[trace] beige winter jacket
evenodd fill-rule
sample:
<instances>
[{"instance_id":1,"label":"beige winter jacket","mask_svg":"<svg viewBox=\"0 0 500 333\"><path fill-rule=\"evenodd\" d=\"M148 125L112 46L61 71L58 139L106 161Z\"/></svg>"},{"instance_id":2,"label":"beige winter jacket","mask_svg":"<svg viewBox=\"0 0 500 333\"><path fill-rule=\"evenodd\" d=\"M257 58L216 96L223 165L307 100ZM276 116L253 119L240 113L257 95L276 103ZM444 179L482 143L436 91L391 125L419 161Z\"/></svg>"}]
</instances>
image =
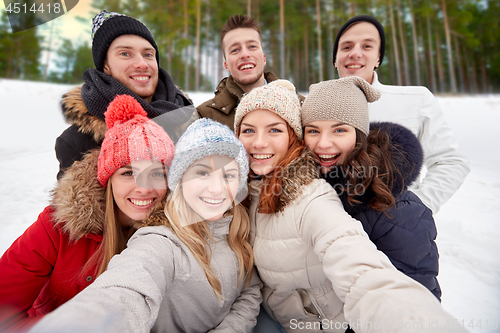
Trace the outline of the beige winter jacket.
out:
<instances>
[{"instance_id":1,"label":"beige winter jacket","mask_svg":"<svg viewBox=\"0 0 500 333\"><path fill-rule=\"evenodd\" d=\"M462 328L450 326L454 319L445 312L435 297L423 286L396 270L385 255L377 250L364 231L360 222L350 217L344 210L342 204L333 188L322 179L318 179L313 157L305 148L302 155L291 163L285 170L279 210L276 214L262 214L257 212L262 181L252 181L250 215L252 226L251 240L254 248L255 264L264 283L263 300L266 309L288 332L345 332L348 323L356 333L369 332L428 332L430 323L436 321L440 328L431 332L463 332Z\"/></svg>"}]
</instances>

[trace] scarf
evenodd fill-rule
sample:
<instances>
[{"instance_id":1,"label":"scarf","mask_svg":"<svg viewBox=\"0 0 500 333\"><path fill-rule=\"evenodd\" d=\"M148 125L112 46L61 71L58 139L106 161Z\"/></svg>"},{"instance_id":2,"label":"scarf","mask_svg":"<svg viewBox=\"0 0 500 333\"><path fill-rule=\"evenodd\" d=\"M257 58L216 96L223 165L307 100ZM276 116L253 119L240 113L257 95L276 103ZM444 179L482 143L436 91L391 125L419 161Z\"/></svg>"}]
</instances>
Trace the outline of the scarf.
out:
<instances>
[{"instance_id":1,"label":"scarf","mask_svg":"<svg viewBox=\"0 0 500 333\"><path fill-rule=\"evenodd\" d=\"M196 110L191 102L174 84L172 79L166 70L159 68L159 75L158 84L151 103L148 103L113 77L93 68L89 68L84 72L83 77L84 82L81 92L82 98L89 113L102 120L105 120L104 114L109 104L116 96L125 94L134 97L140 104L147 113L149 119L153 119L163 127L175 142L189 124L197 119ZM169 112L175 110L175 112Z\"/></svg>"}]
</instances>

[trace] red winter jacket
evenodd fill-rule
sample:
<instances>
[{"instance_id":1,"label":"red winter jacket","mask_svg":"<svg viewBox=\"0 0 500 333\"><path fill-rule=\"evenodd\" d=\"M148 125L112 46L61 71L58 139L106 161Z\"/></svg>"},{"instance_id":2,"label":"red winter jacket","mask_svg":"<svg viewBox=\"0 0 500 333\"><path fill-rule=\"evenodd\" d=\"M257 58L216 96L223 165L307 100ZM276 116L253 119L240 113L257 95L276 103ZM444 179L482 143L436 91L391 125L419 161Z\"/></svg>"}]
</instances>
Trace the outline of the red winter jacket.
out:
<instances>
[{"instance_id":1,"label":"red winter jacket","mask_svg":"<svg viewBox=\"0 0 500 333\"><path fill-rule=\"evenodd\" d=\"M38 218L11 246L0 259L0 332L18 332L27 331L44 315L54 310L92 283L95 278L95 267L85 272L81 272L82 268L98 247L102 239L102 225L104 218L104 189L97 183L96 174L97 151L88 156L81 162L76 163L68 169L56 186L51 205L45 208Z\"/></svg>"}]
</instances>

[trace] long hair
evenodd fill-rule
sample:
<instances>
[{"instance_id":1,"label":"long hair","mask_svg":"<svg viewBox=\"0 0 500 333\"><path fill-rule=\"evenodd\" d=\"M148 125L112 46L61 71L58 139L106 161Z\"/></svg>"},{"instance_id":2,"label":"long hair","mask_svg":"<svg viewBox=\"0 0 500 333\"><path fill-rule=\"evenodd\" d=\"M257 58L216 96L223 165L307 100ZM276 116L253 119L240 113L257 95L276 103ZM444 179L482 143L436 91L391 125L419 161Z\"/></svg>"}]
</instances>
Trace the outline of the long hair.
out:
<instances>
[{"instance_id":1,"label":"long hair","mask_svg":"<svg viewBox=\"0 0 500 333\"><path fill-rule=\"evenodd\" d=\"M210 267L211 257L212 253L207 239L213 239L211 235L206 221L201 218L188 204L183 196L181 186L179 182L167 202L164 211L167 218L162 220L190 250L201 265L209 283L220 300L222 297L221 283ZM239 262L239 283L246 279L246 286L250 283L253 264L253 250L248 240L250 229L250 224L248 214L245 208L240 204L235 205L233 200L233 206L225 215L232 215L228 237L228 241Z\"/></svg>"},{"instance_id":2,"label":"long hair","mask_svg":"<svg viewBox=\"0 0 500 333\"><path fill-rule=\"evenodd\" d=\"M369 191L373 194L372 198L369 203L370 207L376 210L383 211L395 205L395 198L392 191L394 185L395 175L399 172L392 162L390 147L391 147L390 138L388 134L379 130L370 130L368 137L356 128L356 143L354 148L348 155L342 165L343 171L346 175L348 186L346 190L349 204L354 205L360 202L356 197L361 194L357 189L361 187L364 192Z\"/></svg>"},{"instance_id":3,"label":"long hair","mask_svg":"<svg viewBox=\"0 0 500 333\"><path fill-rule=\"evenodd\" d=\"M102 274L107 268L109 262L113 256L122 252L126 247L127 242L135 230L134 228L124 229L120 223L117 214L117 209L114 199L112 190L111 177L108 182L105 194L105 219L103 225L103 238L98 248L90 258L82 269L81 274L91 271L92 268L95 268L96 277Z\"/></svg>"},{"instance_id":4,"label":"long hair","mask_svg":"<svg viewBox=\"0 0 500 333\"><path fill-rule=\"evenodd\" d=\"M282 188L283 173L289 164L301 154L305 146L304 141L298 138L289 125L287 127L289 142L288 148L284 158L280 161L274 170L270 174L261 176L264 180L264 181L260 196L259 208L259 212L265 214L271 214L277 212ZM254 176L253 172L251 170L251 176Z\"/></svg>"}]
</instances>

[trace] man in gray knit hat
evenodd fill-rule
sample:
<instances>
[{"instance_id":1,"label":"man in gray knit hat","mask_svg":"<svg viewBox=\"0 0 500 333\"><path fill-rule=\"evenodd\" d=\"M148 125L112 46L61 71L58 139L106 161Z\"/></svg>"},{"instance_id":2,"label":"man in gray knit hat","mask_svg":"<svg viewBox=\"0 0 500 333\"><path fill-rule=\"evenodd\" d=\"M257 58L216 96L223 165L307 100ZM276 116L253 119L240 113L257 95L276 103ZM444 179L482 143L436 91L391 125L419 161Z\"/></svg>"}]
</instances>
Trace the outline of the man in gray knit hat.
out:
<instances>
[{"instance_id":1,"label":"man in gray knit hat","mask_svg":"<svg viewBox=\"0 0 500 333\"><path fill-rule=\"evenodd\" d=\"M368 105L370 121L388 121L398 123L410 129L419 139L424 151L424 162L427 172L421 181L416 181L410 189L436 214L441 206L458 190L470 170L468 159L458 151L456 141L451 130L446 123L438 102L431 92L426 87L408 86L393 86L381 84L375 71L381 64L385 53L385 35L383 25L372 16L360 15L349 19L340 29L334 44L333 62L341 78L351 76L358 76L363 78L374 87L381 91L381 99Z\"/></svg>"}]
</instances>

